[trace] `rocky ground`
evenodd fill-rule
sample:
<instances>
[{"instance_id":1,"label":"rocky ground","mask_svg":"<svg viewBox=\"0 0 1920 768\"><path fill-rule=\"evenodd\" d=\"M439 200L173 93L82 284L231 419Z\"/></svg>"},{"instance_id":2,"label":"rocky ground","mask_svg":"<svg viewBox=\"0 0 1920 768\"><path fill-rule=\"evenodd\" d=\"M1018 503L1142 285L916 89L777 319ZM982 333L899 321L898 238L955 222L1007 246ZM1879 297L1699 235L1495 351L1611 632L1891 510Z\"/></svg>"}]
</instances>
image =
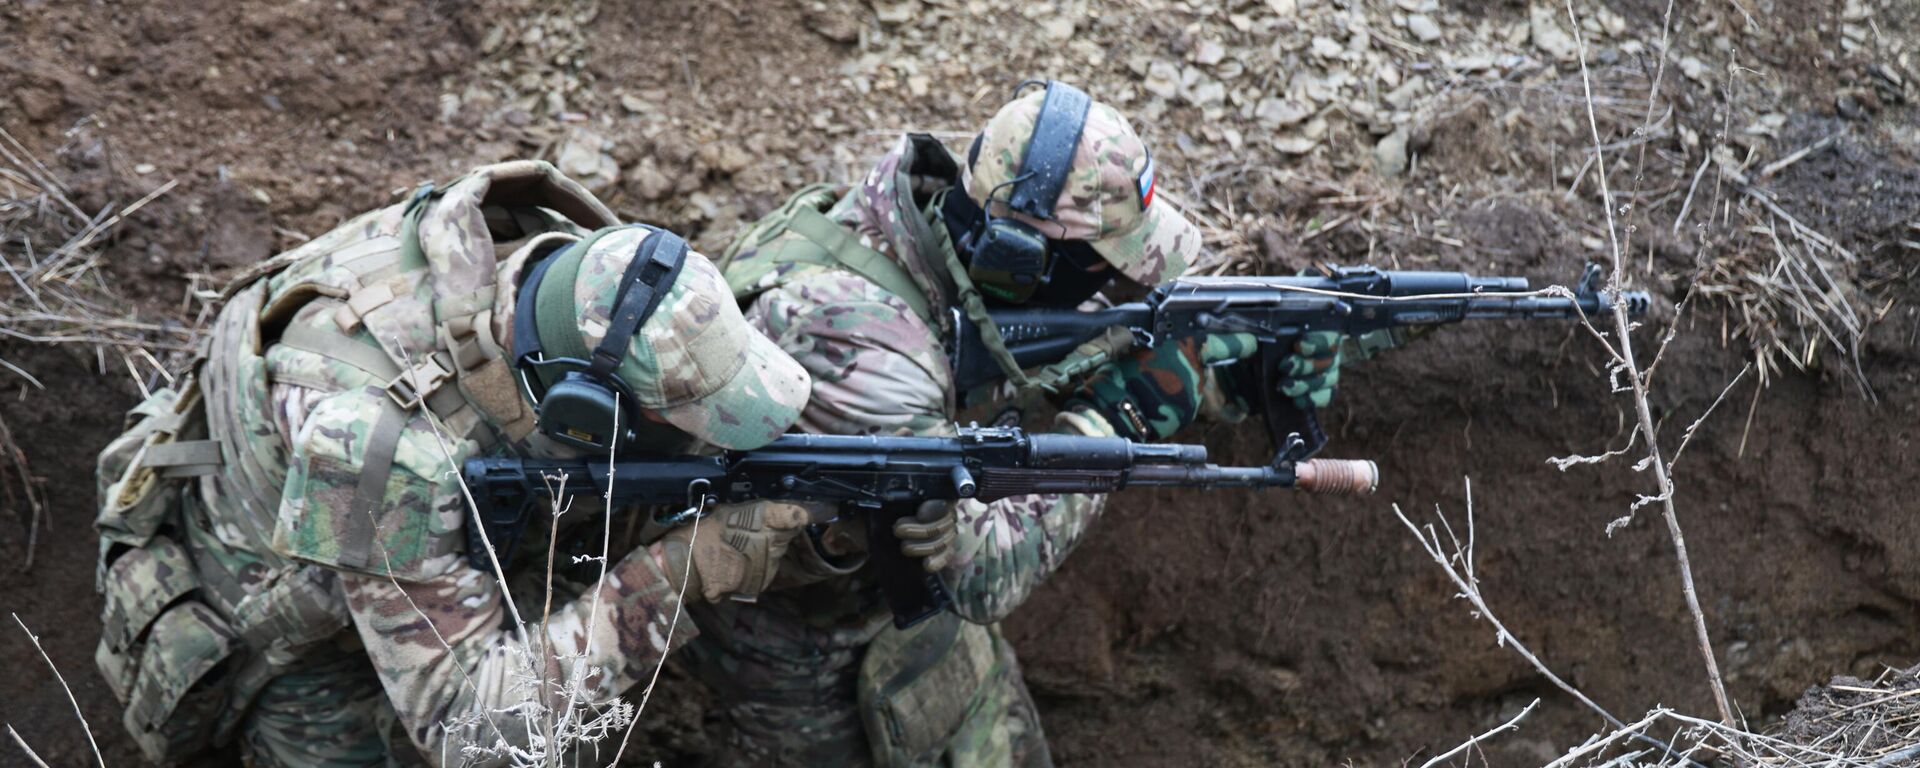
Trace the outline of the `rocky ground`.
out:
<instances>
[{"instance_id":1,"label":"rocky ground","mask_svg":"<svg viewBox=\"0 0 1920 768\"><path fill-rule=\"evenodd\" d=\"M623 215L677 227L710 251L804 182L854 178L905 129L965 141L1023 77L1067 78L1128 112L1157 154L1164 190L1208 226L1211 270L1288 272L1318 261L1515 274L1562 283L1610 252L1603 175L1638 284L1660 298L1643 351L1680 317L1654 389L1665 440L1673 441L1753 362L1679 463L1680 506L1707 615L1734 700L1758 728L1777 721L1807 687L1844 673L1867 679L1920 658L1920 560L1910 506L1915 375L1912 251L1920 249L1914 57L1920 8L1900 0L1579 1L1551 2L1437 0L716 2L232 3L21 3L0 6L0 126L65 184L81 219L155 196L104 231L99 260L62 265L62 284L158 353L187 342L201 292L222 274L304 240L418 183L506 157L547 156L600 191ZM1334 456L1375 458L1388 476L1379 499L1361 502L1234 494L1149 494L1121 501L1067 568L1011 624L1061 764L1389 764L1442 751L1544 698L1520 729L1483 747L1492 765L1541 765L1603 724L1540 680L1465 610L1387 507L1462 513L1462 475L1473 477L1483 586L1508 626L1572 683L1628 719L1658 703L1711 715L1663 524L1646 513L1610 537L1605 530L1652 483L1623 460L1559 473L1545 459L1619 446L1632 408L1610 390L1597 344L1566 327L1459 327L1352 371L1331 414ZM42 633L115 765L137 764L93 666L91 459L138 393L116 343L34 344L0 340L0 357L46 387L0 371L0 414L49 504L28 569L0 573L0 604ZM21 673L0 679L0 714L56 764L82 763L86 744L37 655L10 629L0 651ZM674 678L656 695L648 742L671 764L696 761L708 739L695 686ZM10 467L0 555L24 563L31 515ZM1262 459L1257 428L1196 430L1228 459ZM14 269L59 246L4 240ZM28 297L12 292L0 312L18 319ZM15 321L26 336L59 330ZM1608 162L1591 161L1597 131Z\"/></svg>"}]
</instances>

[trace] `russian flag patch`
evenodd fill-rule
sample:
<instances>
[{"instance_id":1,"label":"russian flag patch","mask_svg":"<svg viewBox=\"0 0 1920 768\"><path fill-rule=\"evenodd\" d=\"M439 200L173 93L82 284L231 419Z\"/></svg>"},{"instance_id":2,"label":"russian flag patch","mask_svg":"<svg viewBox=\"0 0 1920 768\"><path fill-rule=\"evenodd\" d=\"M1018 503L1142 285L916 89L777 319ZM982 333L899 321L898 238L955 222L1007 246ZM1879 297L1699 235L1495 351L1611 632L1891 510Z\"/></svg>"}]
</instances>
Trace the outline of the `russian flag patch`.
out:
<instances>
[{"instance_id":1,"label":"russian flag patch","mask_svg":"<svg viewBox=\"0 0 1920 768\"><path fill-rule=\"evenodd\" d=\"M1146 165L1141 173L1137 178L1137 189L1143 211L1150 205L1154 196L1155 174L1155 163L1149 152Z\"/></svg>"}]
</instances>

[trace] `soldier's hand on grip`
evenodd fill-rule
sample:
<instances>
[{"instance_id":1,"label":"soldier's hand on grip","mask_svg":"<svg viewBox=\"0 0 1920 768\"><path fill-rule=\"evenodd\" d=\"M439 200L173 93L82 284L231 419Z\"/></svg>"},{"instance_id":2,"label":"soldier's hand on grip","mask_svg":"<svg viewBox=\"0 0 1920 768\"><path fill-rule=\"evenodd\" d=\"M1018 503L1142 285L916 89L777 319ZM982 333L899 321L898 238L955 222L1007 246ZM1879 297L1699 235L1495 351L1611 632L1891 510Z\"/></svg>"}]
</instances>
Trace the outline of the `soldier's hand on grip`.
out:
<instances>
[{"instance_id":1,"label":"soldier's hand on grip","mask_svg":"<svg viewBox=\"0 0 1920 768\"><path fill-rule=\"evenodd\" d=\"M920 505L914 516L899 518L893 525L894 534L900 541L902 554L910 558L921 558L926 572L937 572L951 564L956 536L956 524L953 501L929 500Z\"/></svg>"},{"instance_id":2,"label":"soldier's hand on grip","mask_svg":"<svg viewBox=\"0 0 1920 768\"><path fill-rule=\"evenodd\" d=\"M766 501L720 507L696 526L691 523L674 528L661 539L668 580L674 588L712 602L732 597L753 598L773 582L779 564L793 538L802 531L809 518L804 508L793 504Z\"/></svg>"},{"instance_id":3,"label":"soldier's hand on grip","mask_svg":"<svg viewBox=\"0 0 1920 768\"><path fill-rule=\"evenodd\" d=\"M1200 411L1207 383L1203 377L1208 367L1254 355L1258 341L1250 334L1222 334L1184 339L1177 343L1163 343L1149 349L1139 349L1096 370L1068 406L1086 406L1101 413L1121 437L1144 441L1164 440L1194 421Z\"/></svg>"}]
</instances>

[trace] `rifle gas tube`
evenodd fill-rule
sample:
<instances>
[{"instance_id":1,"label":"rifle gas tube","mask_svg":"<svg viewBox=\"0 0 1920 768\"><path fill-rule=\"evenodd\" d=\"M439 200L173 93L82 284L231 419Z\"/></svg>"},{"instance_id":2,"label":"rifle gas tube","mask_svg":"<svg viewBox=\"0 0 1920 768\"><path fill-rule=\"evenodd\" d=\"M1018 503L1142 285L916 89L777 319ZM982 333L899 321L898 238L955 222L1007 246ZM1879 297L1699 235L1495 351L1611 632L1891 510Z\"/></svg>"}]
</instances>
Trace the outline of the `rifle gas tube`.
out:
<instances>
[{"instance_id":1,"label":"rifle gas tube","mask_svg":"<svg viewBox=\"0 0 1920 768\"><path fill-rule=\"evenodd\" d=\"M705 509L712 505L767 500L838 503L842 513L867 516L870 557L897 625L910 626L942 609L950 599L943 584L917 561L902 555L892 529L895 519L912 514L923 500L977 499L984 502L1032 493L1109 493L1135 487L1248 488L1289 487L1316 493L1366 494L1377 484L1377 468L1367 461L1281 459L1261 467L1223 467L1208 463L1205 446L1139 443L1120 438L1028 433L1018 429L968 427L952 437L914 437L786 435L760 449L709 456L631 457L610 464L600 459L550 460L479 458L466 461L462 478L475 500L475 525L468 527L469 558L477 568L490 569L485 541L507 562L548 488L563 485L549 480L564 475L569 495L594 498L609 493L614 508L655 507Z\"/></svg>"}]
</instances>

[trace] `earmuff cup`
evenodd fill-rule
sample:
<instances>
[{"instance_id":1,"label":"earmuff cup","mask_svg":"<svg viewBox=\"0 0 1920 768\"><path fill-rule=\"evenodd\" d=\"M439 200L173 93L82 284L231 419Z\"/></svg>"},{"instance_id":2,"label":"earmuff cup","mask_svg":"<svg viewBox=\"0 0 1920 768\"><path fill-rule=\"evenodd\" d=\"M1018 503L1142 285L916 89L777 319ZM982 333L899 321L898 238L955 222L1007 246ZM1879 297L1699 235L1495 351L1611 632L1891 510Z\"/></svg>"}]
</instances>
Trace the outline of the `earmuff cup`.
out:
<instances>
[{"instance_id":1,"label":"earmuff cup","mask_svg":"<svg viewBox=\"0 0 1920 768\"><path fill-rule=\"evenodd\" d=\"M549 357L540 336L538 295L554 264L571 249L583 256L589 241L574 244L534 266L520 290L515 319L514 357L525 392L535 408L537 429L558 443L597 453L618 453L635 439L632 414L640 405L615 372L625 358L629 344L677 280L689 249L683 239L664 230L647 227L651 234L643 240L621 278L611 323L597 348L585 355ZM558 380L541 389L539 368L562 371ZM570 303L564 319L570 333L578 333ZM568 270L562 279L570 285L573 273Z\"/></svg>"},{"instance_id":2,"label":"earmuff cup","mask_svg":"<svg viewBox=\"0 0 1920 768\"><path fill-rule=\"evenodd\" d=\"M549 389L539 403L537 423L540 430L556 442L596 453L607 453L630 440L629 411L618 407L619 393L583 371L568 371Z\"/></svg>"},{"instance_id":3,"label":"earmuff cup","mask_svg":"<svg viewBox=\"0 0 1920 768\"><path fill-rule=\"evenodd\" d=\"M1091 104L1090 96L1073 86L1056 81L1046 81L1046 93L1022 159L1020 173L1009 183L1014 188L1005 203L1010 209L1040 220L1051 220L1056 202L1066 183ZM1024 221L993 215L994 193L991 189L980 207L985 224L961 246L968 253L968 274L975 286L992 298L1015 304L1026 303L1045 282L1053 266L1047 237ZM977 161L980 149L979 136L967 152L970 168ZM1037 81L1027 81L1021 88Z\"/></svg>"},{"instance_id":4,"label":"earmuff cup","mask_svg":"<svg viewBox=\"0 0 1920 768\"><path fill-rule=\"evenodd\" d=\"M973 246L968 275L979 288L993 298L1010 303L1023 303L1030 299L1039 288L1049 268L1048 239L1034 228L1021 221L1004 218L994 218L983 228Z\"/></svg>"}]
</instances>

